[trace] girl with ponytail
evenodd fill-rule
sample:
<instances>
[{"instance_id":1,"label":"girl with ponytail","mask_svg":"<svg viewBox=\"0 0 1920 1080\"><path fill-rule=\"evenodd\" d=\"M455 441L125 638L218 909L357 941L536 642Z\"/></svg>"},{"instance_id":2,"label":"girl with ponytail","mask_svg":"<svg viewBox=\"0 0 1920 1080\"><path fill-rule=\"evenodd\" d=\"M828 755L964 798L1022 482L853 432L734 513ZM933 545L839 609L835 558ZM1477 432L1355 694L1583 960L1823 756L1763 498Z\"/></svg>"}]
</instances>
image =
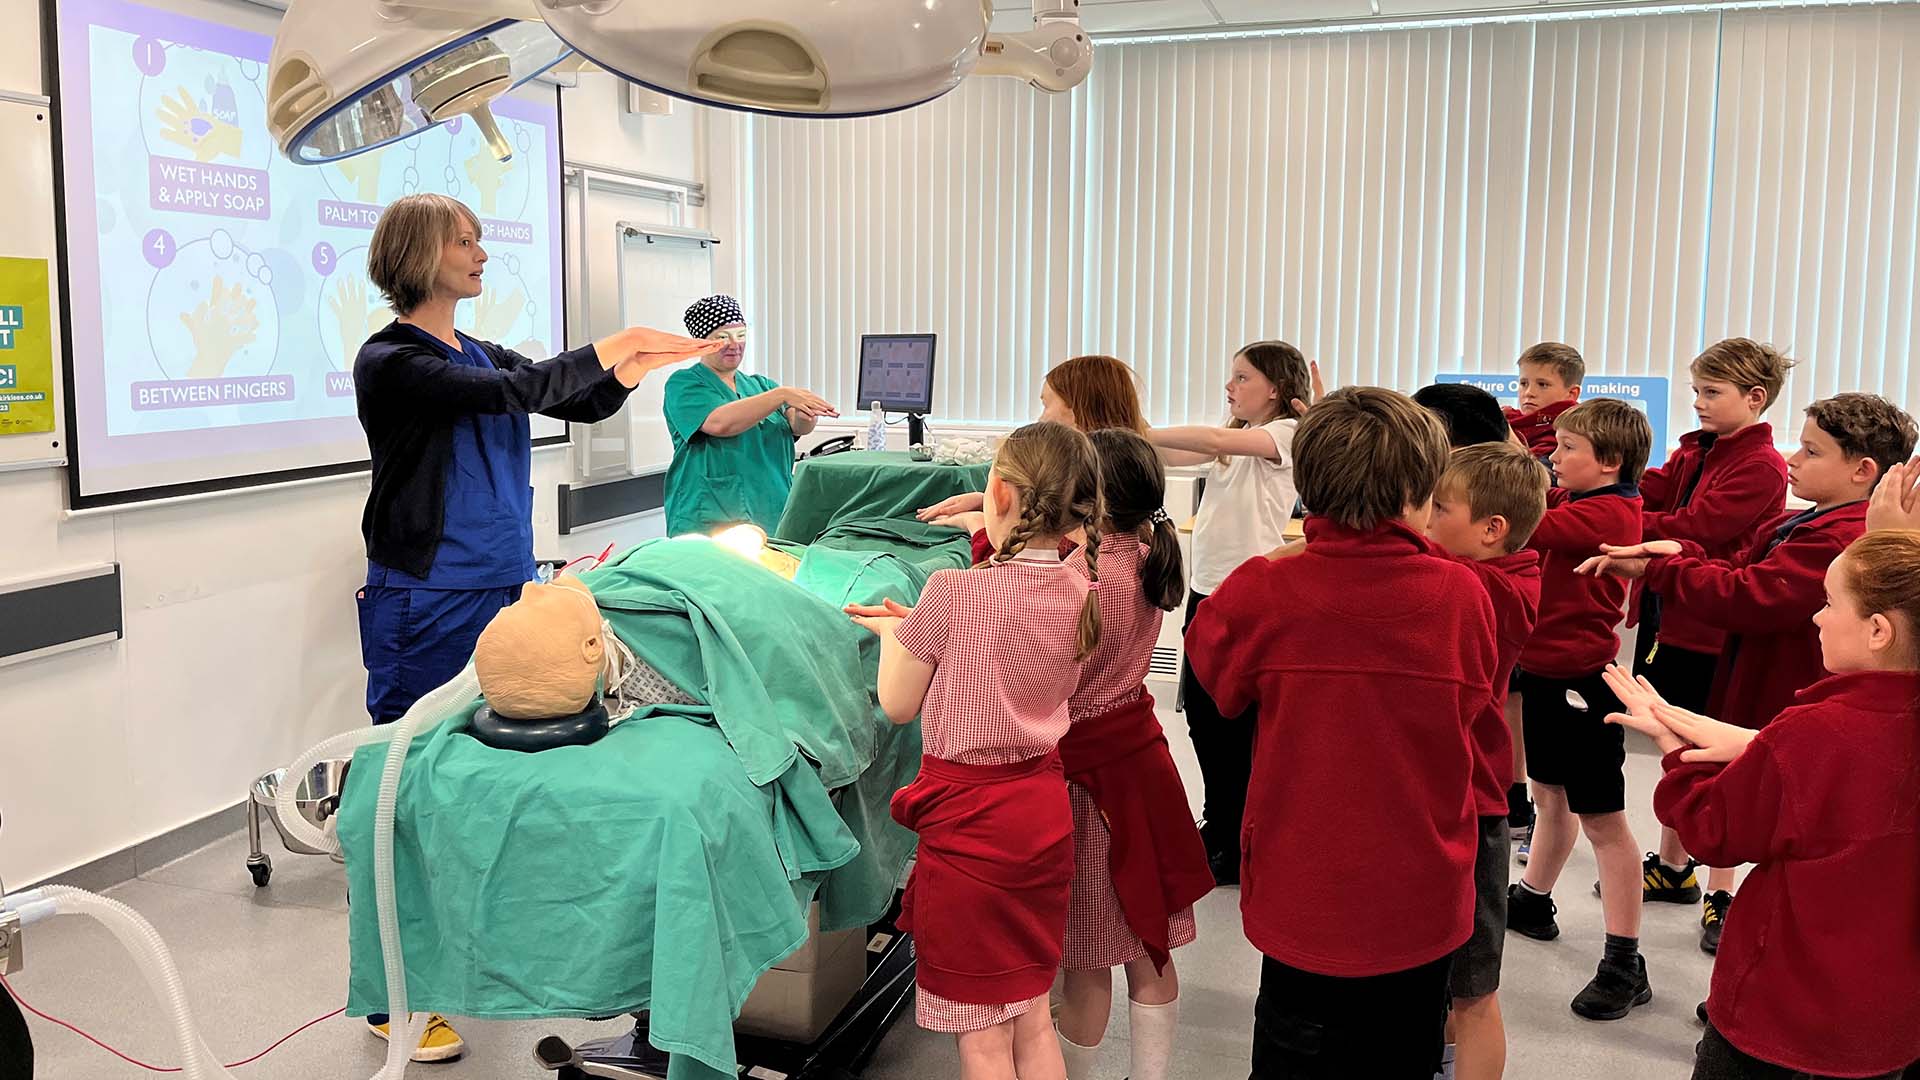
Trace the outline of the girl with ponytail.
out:
<instances>
[{"instance_id":1,"label":"girl with ponytail","mask_svg":"<svg viewBox=\"0 0 1920 1080\"><path fill-rule=\"evenodd\" d=\"M1852 543L1825 572L1826 606L1814 616L1827 677L1800 693L1792 706L1757 732L1669 706L1649 682L1612 667L1607 675L1629 712L1608 717L1652 736L1666 756L1655 811L1709 867L1753 865L1725 924L1704 1016L1709 1021L1696 1053L1695 1080L1791 1077L1898 1077L1920 1062L1920 531L1896 528L1870 532ZM1859 902L1870 888L1873 914L1862 918Z\"/></svg>"},{"instance_id":2,"label":"girl with ponytail","mask_svg":"<svg viewBox=\"0 0 1920 1080\"><path fill-rule=\"evenodd\" d=\"M917 1017L923 1028L957 1035L964 1079L1007 1076L1059 1080L1065 1068L1046 1004L1059 966L1073 878L1073 819L1058 748L1070 725L1069 698L1101 640L1100 473L1091 442L1071 427L1046 421L1021 428L1001 442L982 504L995 555L976 569L936 571L911 609L892 602L847 611L882 639L878 700L891 721L904 724L920 716L924 756L918 780L893 796L892 817L919 835L919 856L906 891L900 926L916 935ZM1069 570L1058 551L1063 538L1083 530L1087 539L1075 557L1083 572Z\"/></svg>"},{"instance_id":3,"label":"girl with ponytail","mask_svg":"<svg viewBox=\"0 0 1920 1080\"><path fill-rule=\"evenodd\" d=\"M1087 1080L1113 1005L1112 968L1124 965L1129 983L1131 1080L1166 1080L1177 1025L1178 982L1170 951L1196 939L1192 905L1214 888L1204 846L1189 814L1187 798L1144 681L1165 613L1179 607L1185 594L1179 539L1165 509L1165 474L1153 446L1132 430L1110 429L1090 435L1099 462L1104 518L1098 525L1100 643L1085 663L1067 706L1073 726L1059 744L1073 817L1074 869L1064 954L1064 998L1058 1021L1068 1080ZM1092 543L1067 558L1068 567L1080 570L1094 551Z\"/></svg>"}]
</instances>

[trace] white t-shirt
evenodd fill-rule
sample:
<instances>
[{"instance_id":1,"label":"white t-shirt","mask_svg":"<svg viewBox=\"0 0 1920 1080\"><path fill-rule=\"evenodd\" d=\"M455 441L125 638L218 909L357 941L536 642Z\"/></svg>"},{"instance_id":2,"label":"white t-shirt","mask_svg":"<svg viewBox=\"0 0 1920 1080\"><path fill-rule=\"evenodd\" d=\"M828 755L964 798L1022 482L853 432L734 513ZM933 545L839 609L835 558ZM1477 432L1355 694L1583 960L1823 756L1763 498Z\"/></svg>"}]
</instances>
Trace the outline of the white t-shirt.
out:
<instances>
[{"instance_id":1,"label":"white t-shirt","mask_svg":"<svg viewBox=\"0 0 1920 1080\"><path fill-rule=\"evenodd\" d=\"M1233 570L1252 557L1266 554L1285 543L1284 530L1298 500L1293 471L1291 444L1298 421L1290 417L1273 420L1257 428L1271 436L1278 451L1278 458L1231 456L1225 464L1215 463L1208 477L1193 533L1194 565L1190 578L1191 590L1204 595L1213 593Z\"/></svg>"}]
</instances>

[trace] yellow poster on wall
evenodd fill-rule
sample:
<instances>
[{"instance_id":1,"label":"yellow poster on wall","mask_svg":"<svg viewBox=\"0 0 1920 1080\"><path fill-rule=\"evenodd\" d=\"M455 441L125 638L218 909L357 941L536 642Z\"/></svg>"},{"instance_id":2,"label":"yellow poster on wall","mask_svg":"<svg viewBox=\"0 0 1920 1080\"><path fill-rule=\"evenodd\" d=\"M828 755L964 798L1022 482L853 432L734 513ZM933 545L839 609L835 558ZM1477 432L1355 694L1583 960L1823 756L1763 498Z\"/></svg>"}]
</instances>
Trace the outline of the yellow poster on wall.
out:
<instances>
[{"instance_id":1,"label":"yellow poster on wall","mask_svg":"<svg viewBox=\"0 0 1920 1080\"><path fill-rule=\"evenodd\" d=\"M51 432L55 429L54 398L53 334L48 260L0 257L0 436Z\"/></svg>"}]
</instances>

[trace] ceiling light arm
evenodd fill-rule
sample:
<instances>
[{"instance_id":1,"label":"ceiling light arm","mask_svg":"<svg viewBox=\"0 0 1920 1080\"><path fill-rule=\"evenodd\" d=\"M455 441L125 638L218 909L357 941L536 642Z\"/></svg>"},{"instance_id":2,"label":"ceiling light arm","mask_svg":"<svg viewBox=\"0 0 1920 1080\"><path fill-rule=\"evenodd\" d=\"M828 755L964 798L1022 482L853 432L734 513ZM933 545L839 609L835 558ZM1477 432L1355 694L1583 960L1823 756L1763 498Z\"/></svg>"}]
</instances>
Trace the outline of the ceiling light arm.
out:
<instances>
[{"instance_id":1,"label":"ceiling light arm","mask_svg":"<svg viewBox=\"0 0 1920 1080\"><path fill-rule=\"evenodd\" d=\"M1092 68L1092 43L1081 26L1077 0L1033 0L1034 29L1014 34L989 34L982 45L982 56L973 74L1019 78L1042 90L1058 93L1071 90L1085 80Z\"/></svg>"}]
</instances>

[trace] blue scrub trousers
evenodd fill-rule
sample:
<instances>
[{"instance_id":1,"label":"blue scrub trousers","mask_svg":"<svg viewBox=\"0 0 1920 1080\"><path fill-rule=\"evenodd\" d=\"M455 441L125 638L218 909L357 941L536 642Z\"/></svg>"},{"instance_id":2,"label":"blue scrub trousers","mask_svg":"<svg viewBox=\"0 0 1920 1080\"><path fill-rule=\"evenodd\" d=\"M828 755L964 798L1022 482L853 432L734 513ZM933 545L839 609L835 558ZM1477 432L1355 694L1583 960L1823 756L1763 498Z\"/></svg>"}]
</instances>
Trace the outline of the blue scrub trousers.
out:
<instances>
[{"instance_id":1,"label":"blue scrub trousers","mask_svg":"<svg viewBox=\"0 0 1920 1080\"><path fill-rule=\"evenodd\" d=\"M434 589L381 586L364 586L357 594L363 660L368 673L367 708L375 725L399 721L420 698L455 678L471 659L478 637L496 613L520 598L521 585L506 588L478 589Z\"/></svg>"}]
</instances>

